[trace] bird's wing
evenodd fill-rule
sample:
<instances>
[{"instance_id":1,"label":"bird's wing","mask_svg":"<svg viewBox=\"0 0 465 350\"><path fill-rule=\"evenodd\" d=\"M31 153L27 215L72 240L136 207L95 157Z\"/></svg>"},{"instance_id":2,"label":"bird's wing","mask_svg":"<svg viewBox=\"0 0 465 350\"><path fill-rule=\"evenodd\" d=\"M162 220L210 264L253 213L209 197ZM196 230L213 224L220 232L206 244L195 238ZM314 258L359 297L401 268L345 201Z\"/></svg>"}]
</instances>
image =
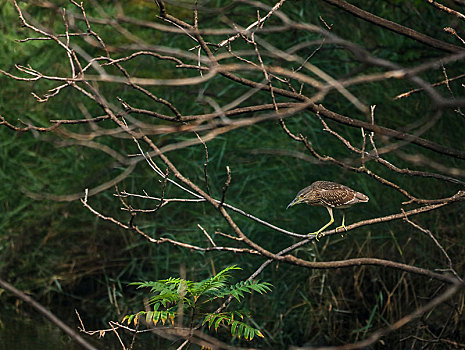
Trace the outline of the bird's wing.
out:
<instances>
[{"instance_id":1,"label":"bird's wing","mask_svg":"<svg viewBox=\"0 0 465 350\"><path fill-rule=\"evenodd\" d=\"M331 189L325 189L321 191L321 199L324 204L333 207L337 207L342 206L353 200L355 196L354 192L344 188L335 188Z\"/></svg>"}]
</instances>

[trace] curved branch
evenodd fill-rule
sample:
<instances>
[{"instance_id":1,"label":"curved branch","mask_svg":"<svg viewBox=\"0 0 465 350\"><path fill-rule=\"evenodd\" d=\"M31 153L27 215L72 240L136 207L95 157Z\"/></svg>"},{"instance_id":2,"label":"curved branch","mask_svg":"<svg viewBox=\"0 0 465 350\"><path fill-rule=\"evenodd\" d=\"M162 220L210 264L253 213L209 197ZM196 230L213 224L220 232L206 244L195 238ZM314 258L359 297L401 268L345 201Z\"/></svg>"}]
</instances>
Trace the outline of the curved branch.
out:
<instances>
[{"instance_id":1,"label":"curved branch","mask_svg":"<svg viewBox=\"0 0 465 350\"><path fill-rule=\"evenodd\" d=\"M352 14L364 20L402 35L432 47L451 53L463 52L465 49L425 35L414 30L370 13L359 8L342 0L323 0L330 4L340 8L347 12Z\"/></svg>"},{"instance_id":2,"label":"curved branch","mask_svg":"<svg viewBox=\"0 0 465 350\"><path fill-rule=\"evenodd\" d=\"M94 346L89 343L82 337L76 332L67 325L39 303L32 298L21 291L17 289L7 282L1 279L0 280L0 286L14 295L18 298L29 304L59 328L61 329L84 348L90 350L98 350Z\"/></svg>"},{"instance_id":3,"label":"curved branch","mask_svg":"<svg viewBox=\"0 0 465 350\"><path fill-rule=\"evenodd\" d=\"M440 145L428 140L422 139L413 135L347 117L328 110L321 105L310 103L308 109L323 116L334 120L346 125L359 128L362 127L373 132L398 139L405 140L436 152L465 160L465 152ZM357 49L360 57L363 57L372 64L391 69L400 69L400 67L388 61L376 58L372 58L367 51L356 45L345 41L320 28L306 24L302 26L296 25L285 16L283 14L280 18L288 24L295 25L296 28L301 27L305 30L311 30L316 31L333 39L341 44L349 47L352 51ZM271 87L267 84L263 84L244 78L220 69L219 74L238 83L265 91L270 91ZM437 94L432 87L417 76L406 76L417 84L426 89L431 95L435 99L443 105L446 105L445 101L437 96ZM295 92L273 87L273 92L282 96L289 97L302 102L309 102L309 98L301 94ZM212 62L212 69L218 69L215 57L201 36L198 32L195 36L200 45ZM166 10L160 10L160 15L165 18L182 27L191 30L195 30L192 26L185 22L166 13ZM460 50L451 52L455 52L464 53L465 49L459 48ZM156 0L157 4L161 2Z\"/></svg>"}]
</instances>

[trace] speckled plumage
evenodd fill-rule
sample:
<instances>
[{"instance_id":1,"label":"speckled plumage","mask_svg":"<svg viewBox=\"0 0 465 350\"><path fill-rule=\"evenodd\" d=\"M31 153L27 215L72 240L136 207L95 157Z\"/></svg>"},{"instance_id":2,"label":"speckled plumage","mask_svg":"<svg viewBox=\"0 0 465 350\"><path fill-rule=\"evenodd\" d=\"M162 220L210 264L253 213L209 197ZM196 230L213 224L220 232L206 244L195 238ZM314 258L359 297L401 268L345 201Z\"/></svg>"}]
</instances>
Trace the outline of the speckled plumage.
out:
<instances>
[{"instance_id":1,"label":"speckled plumage","mask_svg":"<svg viewBox=\"0 0 465 350\"><path fill-rule=\"evenodd\" d=\"M291 207L297 204L304 203L313 206L322 206L326 208L330 215L330 221L324 226L317 231L309 234L310 235L315 235L317 238L320 233L334 222L333 212L333 208L338 209L345 209L357 203L369 202L369 197L346 186L336 183L328 181L316 181L309 186L301 190L287 208ZM336 232L340 228L345 229L345 213L343 212L342 225L336 228Z\"/></svg>"},{"instance_id":2,"label":"speckled plumage","mask_svg":"<svg viewBox=\"0 0 465 350\"><path fill-rule=\"evenodd\" d=\"M309 186L303 189L297 194L296 198L303 196L302 202L314 206L322 206L334 208L341 208L341 209L349 207L354 204L361 202L366 202L370 199L367 196L348 187L337 183L326 181L316 181Z\"/></svg>"}]
</instances>

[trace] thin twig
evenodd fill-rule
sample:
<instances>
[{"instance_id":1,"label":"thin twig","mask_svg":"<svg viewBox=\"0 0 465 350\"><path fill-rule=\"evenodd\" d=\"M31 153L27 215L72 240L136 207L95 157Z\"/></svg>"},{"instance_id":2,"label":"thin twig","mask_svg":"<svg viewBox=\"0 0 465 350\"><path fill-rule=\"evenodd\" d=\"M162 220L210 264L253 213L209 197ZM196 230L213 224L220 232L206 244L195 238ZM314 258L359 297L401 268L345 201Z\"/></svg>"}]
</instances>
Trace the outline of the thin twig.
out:
<instances>
[{"instance_id":1,"label":"thin twig","mask_svg":"<svg viewBox=\"0 0 465 350\"><path fill-rule=\"evenodd\" d=\"M228 189L231 182L231 171L229 166L226 166L227 174L227 180L226 180L222 190L222 195L221 200L219 204L219 207L223 207L225 198L226 192Z\"/></svg>"}]
</instances>

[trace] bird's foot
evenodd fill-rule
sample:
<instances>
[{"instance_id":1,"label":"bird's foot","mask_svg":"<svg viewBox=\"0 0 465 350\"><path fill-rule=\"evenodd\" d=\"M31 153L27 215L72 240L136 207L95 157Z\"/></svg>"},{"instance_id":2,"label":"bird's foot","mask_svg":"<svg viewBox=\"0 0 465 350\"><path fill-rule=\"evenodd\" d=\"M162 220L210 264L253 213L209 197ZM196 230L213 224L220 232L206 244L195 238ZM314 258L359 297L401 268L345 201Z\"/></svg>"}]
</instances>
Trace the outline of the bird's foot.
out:
<instances>
[{"instance_id":1,"label":"bird's foot","mask_svg":"<svg viewBox=\"0 0 465 350\"><path fill-rule=\"evenodd\" d=\"M332 214L332 212L330 212L331 214L331 218L330 222L328 222L325 226L321 227L318 231L311 233L307 234L310 235L314 235L317 241L319 241L319 234L324 231L327 227L331 225L334 221Z\"/></svg>"},{"instance_id":2,"label":"bird's foot","mask_svg":"<svg viewBox=\"0 0 465 350\"><path fill-rule=\"evenodd\" d=\"M339 226L335 229L337 233L339 229L341 229L347 232L347 229L345 225L344 224L340 226ZM345 234L341 233L341 237L344 237L344 235Z\"/></svg>"},{"instance_id":3,"label":"bird's foot","mask_svg":"<svg viewBox=\"0 0 465 350\"><path fill-rule=\"evenodd\" d=\"M319 235L321 232L322 231L318 231L316 232L308 233L308 236L315 236L316 241L319 242Z\"/></svg>"}]
</instances>

